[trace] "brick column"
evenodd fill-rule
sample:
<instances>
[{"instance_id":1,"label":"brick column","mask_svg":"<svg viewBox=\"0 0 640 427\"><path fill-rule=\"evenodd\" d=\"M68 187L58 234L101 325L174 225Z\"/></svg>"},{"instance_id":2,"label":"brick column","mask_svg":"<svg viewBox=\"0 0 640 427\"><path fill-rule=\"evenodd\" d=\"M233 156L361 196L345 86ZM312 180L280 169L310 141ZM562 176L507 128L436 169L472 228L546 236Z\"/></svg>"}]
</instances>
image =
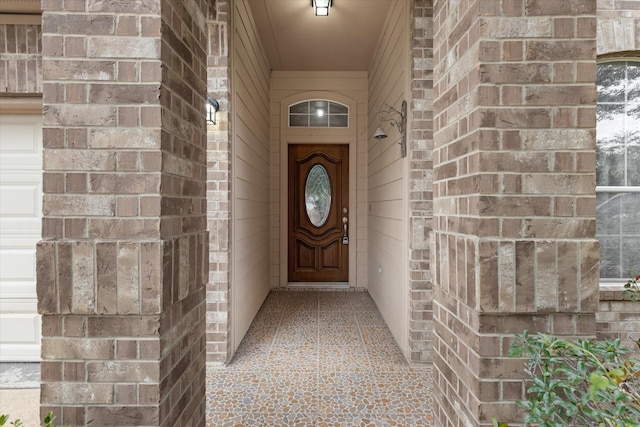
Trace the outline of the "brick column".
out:
<instances>
[{"instance_id":1,"label":"brick column","mask_svg":"<svg viewBox=\"0 0 640 427\"><path fill-rule=\"evenodd\" d=\"M44 0L43 5L44 199L43 240L37 247L39 312L43 314L41 413L53 411L62 425L146 425L151 426L204 425L205 412L205 292L207 248L205 183L206 179L206 132L204 116L206 89L206 12L204 3L139 0L124 2Z\"/></svg>"},{"instance_id":2,"label":"brick column","mask_svg":"<svg viewBox=\"0 0 640 427\"><path fill-rule=\"evenodd\" d=\"M433 0L417 0L412 2L412 45L411 120L411 136L409 140L410 174L410 218L411 230L409 255L410 259L410 336L409 341L411 361L418 362L432 361L433 321L433 297L431 255L433 220L433 194L432 190L433 154Z\"/></svg>"},{"instance_id":3,"label":"brick column","mask_svg":"<svg viewBox=\"0 0 640 427\"><path fill-rule=\"evenodd\" d=\"M525 396L523 361L508 358L507 353L513 334L526 329L570 336L594 336L598 298L598 246L595 240L595 0L569 0L560 2L544 0L459 1L434 1L435 114L434 119L434 218L436 262L434 314L435 328L434 352L435 416L437 425L490 425L492 417L515 424L522 421L522 413L513 402Z\"/></svg>"},{"instance_id":4,"label":"brick column","mask_svg":"<svg viewBox=\"0 0 640 427\"><path fill-rule=\"evenodd\" d=\"M230 98L229 63L229 0L215 0L215 6L211 7L208 23L208 79L207 83L209 95L220 103L220 110L217 115L217 124L209 124L207 155L208 159L207 195L208 205L208 227L210 231L209 254L209 278L207 286L207 361L221 364L229 360L230 321L229 317L230 301L229 281L230 277L230 232L231 204L230 200L231 180L230 160L231 156L230 145L230 129L229 102Z\"/></svg>"}]
</instances>

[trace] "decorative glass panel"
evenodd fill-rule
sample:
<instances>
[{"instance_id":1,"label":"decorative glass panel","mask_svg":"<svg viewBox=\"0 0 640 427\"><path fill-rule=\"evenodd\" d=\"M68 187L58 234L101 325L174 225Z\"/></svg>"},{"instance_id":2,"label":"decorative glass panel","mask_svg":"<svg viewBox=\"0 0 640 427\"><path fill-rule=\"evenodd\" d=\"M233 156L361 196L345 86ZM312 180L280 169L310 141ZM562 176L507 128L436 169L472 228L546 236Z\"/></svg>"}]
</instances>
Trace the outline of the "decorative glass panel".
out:
<instances>
[{"instance_id":1,"label":"decorative glass panel","mask_svg":"<svg viewBox=\"0 0 640 427\"><path fill-rule=\"evenodd\" d=\"M310 101L310 113L313 115L322 116L326 116L329 112L329 107L328 109L329 104L328 101L324 101L317 100L313 101Z\"/></svg>"},{"instance_id":2,"label":"decorative glass panel","mask_svg":"<svg viewBox=\"0 0 640 427\"><path fill-rule=\"evenodd\" d=\"M326 115L316 115L312 114L311 116L310 114L310 126L313 127L328 127L328 116Z\"/></svg>"},{"instance_id":3,"label":"decorative glass panel","mask_svg":"<svg viewBox=\"0 0 640 427\"><path fill-rule=\"evenodd\" d=\"M329 108L330 114L348 114L348 107L344 105L332 102L329 103Z\"/></svg>"},{"instance_id":4,"label":"decorative glass panel","mask_svg":"<svg viewBox=\"0 0 640 427\"><path fill-rule=\"evenodd\" d=\"M304 101L289 107L289 123L290 127L316 127L345 128L349 126L348 115L350 110L347 106L337 103L324 100L311 100L309 101Z\"/></svg>"},{"instance_id":5,"label":"decorative glass panel","mask_svg":"<svg viewBox=\"0 0 640 427\"><path fill-rule=\"evenodd\" d=\"M307 115L290 115L290 126L293 127L308 127L309 116Z\"/></svg>"},{"instance_id":6,"label":"decorative glass panel","mask_svg":"<svg viewBox=\"0 0 640 427\"><path fill-rule=\"evenodd\" d=\"M305 208L310 221L314 226L319 227L323 226L327 220L331 206L331 188L329 176L325 168L321 164L316 164L310 170L307 177L305 187Z\"/></svg>"},{"instance_id":7,"label":"decorative glass panel","mask_svg":"<svg viewBox=\"0 0 640 427\"><path fill-rule=\"evenodd\" d=\"M290 113L293 114L304 114L308 115L309 111L309 103L307 102L304 102L297 104L290 107Z\"/></svg>"},{"instance_id":8,"label":"decorative glass panel","mask_svg":"<svg viewBox=\"0 0 640 427\"><path fill-rule=\"evenodd\" d=\"M330 118L329 127L348 127L348 116L346 115L331 115Z\"/></svg>"}]
</instances>

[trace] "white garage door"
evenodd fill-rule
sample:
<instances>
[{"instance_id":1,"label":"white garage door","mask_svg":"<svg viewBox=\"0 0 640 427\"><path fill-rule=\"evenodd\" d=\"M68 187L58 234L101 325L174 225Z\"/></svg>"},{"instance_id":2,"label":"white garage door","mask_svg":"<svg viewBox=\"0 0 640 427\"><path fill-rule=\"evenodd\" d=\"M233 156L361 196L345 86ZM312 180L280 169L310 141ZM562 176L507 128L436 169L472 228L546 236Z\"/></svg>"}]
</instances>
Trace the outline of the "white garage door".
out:
<instances>
[{"instance_id":1,"label":"white garage door","mask_svg":"<svg viewBox=\"0 0 640 427\"><path fill-rule=\"evenodd\" d=\"M35 249L41 233L42 167L42 126L41 117L36 115L6 115L0 115L0 361L40 361L40 338L41 334L40 319L37 310Z\"/></svg>"}]
</instances>

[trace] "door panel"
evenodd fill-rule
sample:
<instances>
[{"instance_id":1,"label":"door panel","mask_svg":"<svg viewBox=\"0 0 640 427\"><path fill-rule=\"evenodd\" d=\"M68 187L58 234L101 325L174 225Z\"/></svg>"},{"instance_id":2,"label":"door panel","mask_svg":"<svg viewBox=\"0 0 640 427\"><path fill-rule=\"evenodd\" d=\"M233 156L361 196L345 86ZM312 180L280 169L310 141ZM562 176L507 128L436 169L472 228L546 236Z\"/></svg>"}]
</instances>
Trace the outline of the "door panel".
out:
<instances>
[{"instance_id":1,"label":"door panel","mask_svg":"<svg viewBox=\"0 0 640 427\"><path fill-rule=\"evenodd\" d=\"M288 249L288 281L293 282L348 282L348 223L343 222L348 216L348 176L348 145L317 145L302 144L289 146Z\"/></svg>"},{"instance_id":2,"label":"door panel","mask_svg":"<svg viewBox=\"0 0 640 427\"><path fill-rule=\"evenodd\" d=\"M41 120L40 116L1 115L0 120L0 336L0 361L37 361L40 357L40 317L37 312L35 248L41 233L42 163L42 153Z\"/></svg>"}]
</instances>

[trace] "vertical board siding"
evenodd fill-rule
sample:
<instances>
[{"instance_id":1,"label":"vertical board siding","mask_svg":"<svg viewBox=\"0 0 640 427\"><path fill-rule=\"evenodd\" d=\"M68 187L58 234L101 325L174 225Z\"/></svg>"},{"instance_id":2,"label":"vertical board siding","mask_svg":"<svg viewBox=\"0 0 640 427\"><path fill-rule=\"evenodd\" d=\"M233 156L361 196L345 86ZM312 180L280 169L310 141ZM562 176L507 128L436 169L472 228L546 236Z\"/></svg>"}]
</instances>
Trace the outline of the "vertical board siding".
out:
<instances>
[{"instance_id":1,"label":"vertical board siding","mask_svg":"<svg viewBox=\"0 0 640 427\"><path fill-rule=\"evenodd\" d=\"M369 241L368 264L369 290L401 348L406 354L408 334L407 319L409 314L407 300L409 291L406 286L407 256L407 217L406 210L407 198L406 163L400 154L398 130L387 122L381 122L378 111L390 106L400 111L402 100L409 100L407 67L409 43L407 11L408 1L398 0L391 5L386 25L382 28L380 41L369 70L369 135L380 125L388 135L387 139L375 140L371 137L368 153L368 178L367 183L368 205L368 237Z\"/></svg>"},{"instance_id":2,"label":"vertical board siding","mask_svg":"<svg viewBox=\"0 0 640 427\"><path fill-rule=\"evenodd\" d=\"M232 234L232 289L231 328L233 332L232 345L235 350L246 332L269 290L269 262L270 252L269 229L269 176L270 172L269 133L269 117L270 71L247 0L234 1L232 56L233 103L232 140L232 213L233 217Z\"/></svg>"}]
</instances>

